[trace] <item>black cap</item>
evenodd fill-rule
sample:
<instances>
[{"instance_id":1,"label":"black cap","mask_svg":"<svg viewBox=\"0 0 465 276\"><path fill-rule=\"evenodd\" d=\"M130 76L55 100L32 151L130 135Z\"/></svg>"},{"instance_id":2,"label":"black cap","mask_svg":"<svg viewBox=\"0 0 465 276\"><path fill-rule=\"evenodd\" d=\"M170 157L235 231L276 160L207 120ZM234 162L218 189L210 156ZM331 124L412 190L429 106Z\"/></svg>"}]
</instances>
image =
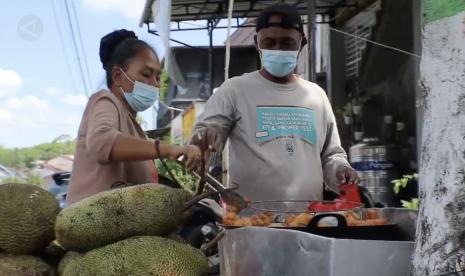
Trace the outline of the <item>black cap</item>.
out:
<instances>
[{"instance_id":1,"label":"black cap","mask_svg":"<svg viewBox=\"0 0 465 276\"><path fill-rule=\"evenodd\" d=\"M262 11L259 16L257 20L256 29L257 34L261 29L274 26L279 27L297 29L305 38L303 27L303 23L297 9L293 6L288 4L280 3L271 5ZM281 22L274 22L270 23L269 18L273 15L280 15L282 18Z\"/></svg>"}]
</instances>

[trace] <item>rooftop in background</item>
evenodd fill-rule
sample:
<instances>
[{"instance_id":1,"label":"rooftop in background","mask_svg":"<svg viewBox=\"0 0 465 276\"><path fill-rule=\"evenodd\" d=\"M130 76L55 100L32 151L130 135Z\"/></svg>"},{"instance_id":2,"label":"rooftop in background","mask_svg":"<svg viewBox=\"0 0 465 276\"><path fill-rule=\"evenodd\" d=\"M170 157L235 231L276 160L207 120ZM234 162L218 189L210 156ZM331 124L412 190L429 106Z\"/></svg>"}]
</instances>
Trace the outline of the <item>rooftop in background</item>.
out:
<instances>
[{"instance_id":1,"label":"rooftop in background","mask_svg":"<svg viewBox=\"0 0 465 276\"><path fill-rule=\"evenodd\" d=\"M15 171L0 164L0 180L3 179L13 177L20 177L20 175L16 172Z\"/></svg>"},{"instance_id":2,"label":"rooftop in background","mask_svg":"<svg viewBox=\"0 0 465 276\"><path fill-rule=\"evenodd\" d=\"M228 0L172 0L172 7L171 22L198 20L219 19L227 18ZM356 0L284 0L278 2L284 2L296 6L299 12L303 15L308 14L307 5L309 2L313 2L315 6L315 13L319 14L327 13L335 8L354 7L358 4ZM258 17L259 13L268 6L279 1L273 0L257 0L253 1L247 0L234 0L233 18L239 18ZM145 7L140 21L140 25L153 22L152 9L153 3L159 0L146 0Z\"/></svg>"},{"instance_id":3,"label":"rooftop in background","mask_svg":"<svg viewBox=\"0 0 465 276\"><path fill-rule=\"evenodd\" d=\"M37 163L42 169L47 170L51 172L71 172L74 159L74 155L62 155L53 158L49 160L45 161L41 164Z\"/></svg>"}]
</instances>

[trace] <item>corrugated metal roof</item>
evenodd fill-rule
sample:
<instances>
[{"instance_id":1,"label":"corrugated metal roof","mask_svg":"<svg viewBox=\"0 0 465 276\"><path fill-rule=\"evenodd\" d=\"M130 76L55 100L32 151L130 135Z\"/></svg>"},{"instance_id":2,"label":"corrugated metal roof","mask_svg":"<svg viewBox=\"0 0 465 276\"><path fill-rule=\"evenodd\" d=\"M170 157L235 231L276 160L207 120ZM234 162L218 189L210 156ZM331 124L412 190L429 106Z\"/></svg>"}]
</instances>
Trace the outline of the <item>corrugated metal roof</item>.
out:
<instances>
[{"instance_id":1,"label":"corrugated metal roof","mask_svg":"<svg viewBox=\"0 0 465 276\"><path fill-rule=\"evenodd\" d=\"M227 18L228 0L172 0L171 20L175 22L178 21L202 20L211 19ZM247 0L235 0L234 3L233 17L238 18L257 17L260 12L268 6L278 2L283 2L295 5L301 14L303 15L307 14L307 6L308 0L283 0L279 1L273 0L257 0L253 1ZM355 0L313 0L316 13L325 13L339 6L355 5L358 2ZM146 0L145 8L144 9L141 20L141 24L153 22L152 10L151 8L154 2L159 0Z\"/></svg>"},{"instance_id":2,"label":"corrugated metal roof","mask_svg":"<svg viewBox=\"0 0 465 276\"><path fill-rule=\"evenodd\" d=\"M74 156L70 155L63 155L54 158L46 162L44 167L50 169L57 171L71 172L73 164Z\"/></svg>"}]
</instances>

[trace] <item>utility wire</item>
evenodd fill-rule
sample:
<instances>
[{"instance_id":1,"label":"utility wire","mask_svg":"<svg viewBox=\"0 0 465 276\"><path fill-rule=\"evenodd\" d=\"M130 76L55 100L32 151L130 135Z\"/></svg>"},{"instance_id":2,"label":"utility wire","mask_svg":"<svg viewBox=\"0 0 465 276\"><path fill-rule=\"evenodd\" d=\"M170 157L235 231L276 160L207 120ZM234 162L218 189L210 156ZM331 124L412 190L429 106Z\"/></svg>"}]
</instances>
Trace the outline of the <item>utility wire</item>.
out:
<instances>
[{"instance_id":1,"label":"utility wire","mask_svg":"<svg viewBox=\"0 0 465 276\"><path fill-rule=\"evenodd\" d=\"M81 30L77 10L75 6L75 1L71 1L71 5L74 15L76 24L77 32L83 56L84 64L84 66L86 70L87 77L90 87L90 88L92 92L94 88L93 85L92 80L89 69L87 56L82 38Z\"/></svg>"},{"instance_id":2,"label":"utility wire","mask_svg":"<svg viewBox=\"0 0 465 276\"><path fill-rule=\"evenodd\" d=\"M64 38L59 22L58 14L57 13L57 9L55 5L55 1L54 0L50 0L51 3L54 16L54 22L58 31L59 36L61 44L61 47L65 57L65 61L68 73L71 79L72 85L74 91L78 91L76 83L73 72L70 65L68 53L65 46L65 42Z\"/></svg>"},{"instance_id":3,"label":"utility wire","mask_svg":"<svg viewBox=\"0 0 465 276\"><path fill-rule=\"evenodd\" d=\"M418 58L421 58L421 56L417 54L413 53L394 47L384 44L376 42L372 40L367 39L363 37L346 32L339 29L333 28L334 27L329 27L330 30L340 33L347 36L353 37L357 39L362 40L375 45L389 49L395 51L411 56Z\"/></svg>"},{"instance_id":4,"label":"utility wire","mask_svg":"<svg viewBox=\"0 0 465 276\"><path fill-rule=\"evenodd\" d=\"M80 57L76 39L72 23L72 21L67 0L64 0L65 8L67 16L69 26L71 33L73 44L75 51L79 69L82 82L83 82L84 90L87 97L88 99L89 97L89 92L88 87L85 76Z\"/></svg>"}]
</instances>

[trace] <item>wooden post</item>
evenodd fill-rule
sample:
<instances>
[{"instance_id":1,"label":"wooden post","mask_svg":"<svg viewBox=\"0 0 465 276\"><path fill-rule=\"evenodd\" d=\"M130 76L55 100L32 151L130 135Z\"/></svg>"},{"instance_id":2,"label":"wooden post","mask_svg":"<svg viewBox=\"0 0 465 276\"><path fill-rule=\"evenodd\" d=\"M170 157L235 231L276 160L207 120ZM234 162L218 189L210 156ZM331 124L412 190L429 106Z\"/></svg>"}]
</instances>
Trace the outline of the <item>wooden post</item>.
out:
<instances>
[{"instance_id":1,"label":"wooden post","mask_svg":"<svg viewBox=\"0 0 465 276\"><path fill-rule=\"evenodd\" d=\"M315 10L315 0L307 0L307 28L308 50L308 80L312 82L315 82L316 80L315 63L316 65L315 46L314 36Z\"/></svg>"}]
</instances>

